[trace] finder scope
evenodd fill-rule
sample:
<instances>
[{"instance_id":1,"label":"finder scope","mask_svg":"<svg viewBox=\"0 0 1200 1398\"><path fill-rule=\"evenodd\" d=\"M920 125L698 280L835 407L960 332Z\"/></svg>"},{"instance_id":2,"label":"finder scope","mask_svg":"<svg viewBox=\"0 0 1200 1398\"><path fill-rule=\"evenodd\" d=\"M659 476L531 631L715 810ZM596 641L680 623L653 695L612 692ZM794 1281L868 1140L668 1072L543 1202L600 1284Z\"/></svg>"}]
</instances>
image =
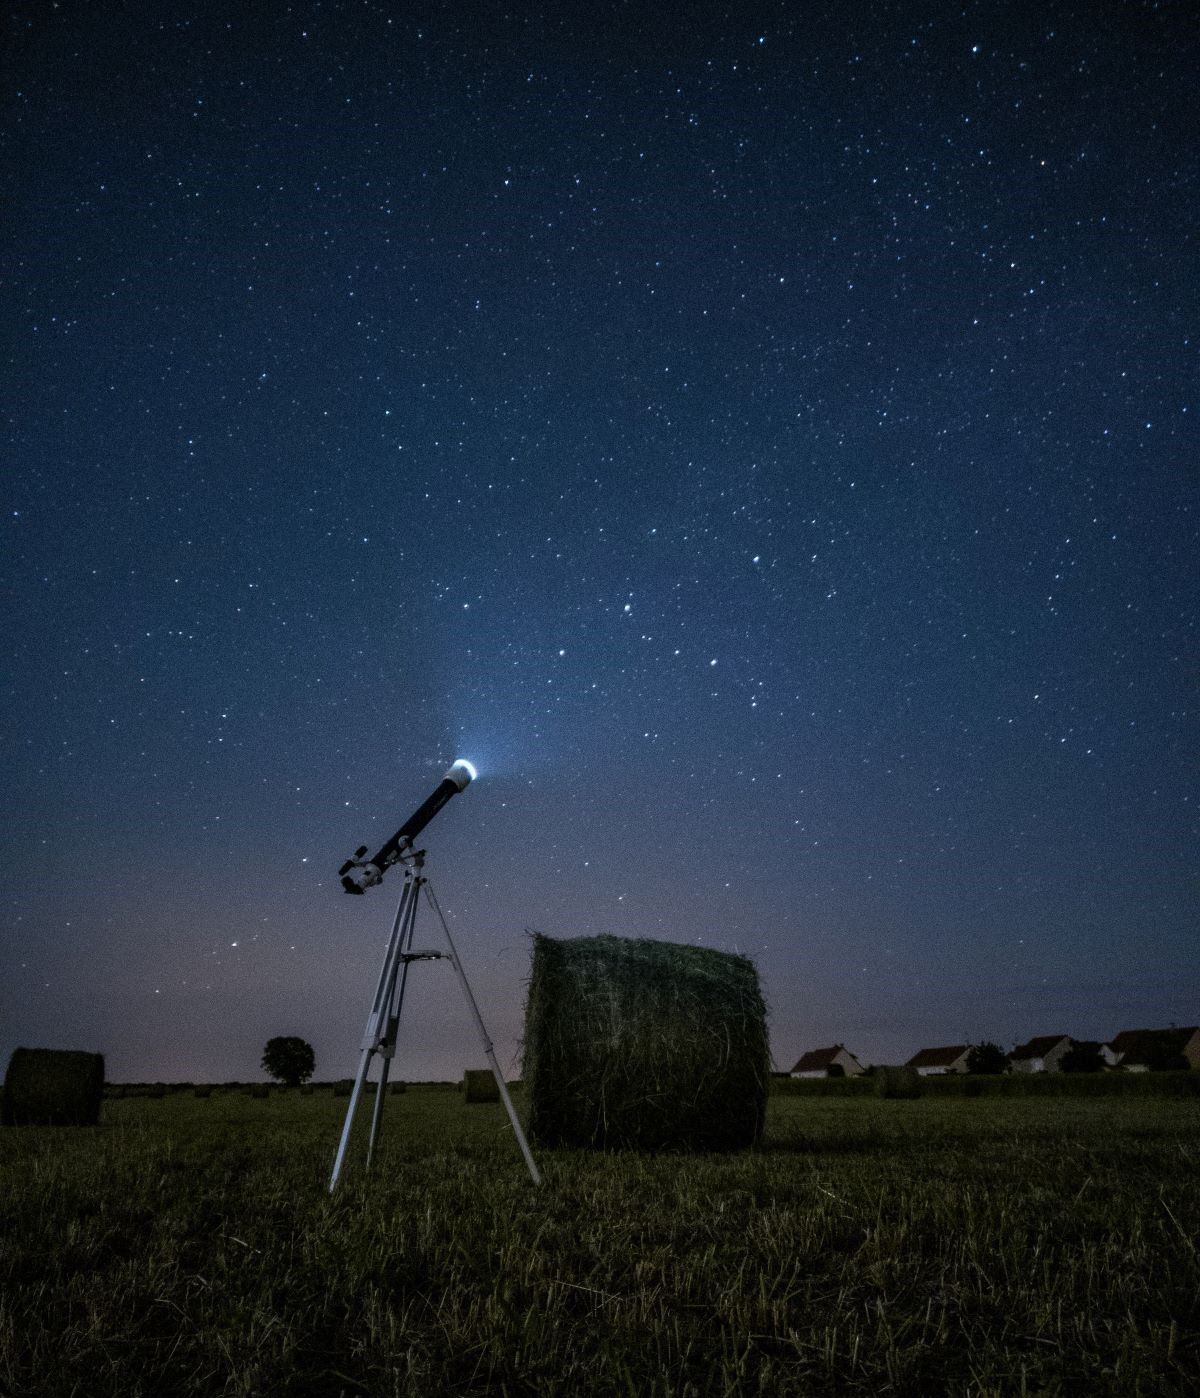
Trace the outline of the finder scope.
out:
<instances>
[{"instance_id":1,"label":"finder scope","mask_svg":"<svg viewBox=\"0 0 1200 1398\"><path fill-rule=\"evenodd\" d=\"M381 882L386 869L412 847L413 841L452 797L463 790L478 775L474 766L464 759L458 759L449 768L439 785L376 853L366 861L367 846L361 846L352 858L346 861L338 871L344 890L348 893L360 895L368 888Z\"/></svg>"}]
</instances>

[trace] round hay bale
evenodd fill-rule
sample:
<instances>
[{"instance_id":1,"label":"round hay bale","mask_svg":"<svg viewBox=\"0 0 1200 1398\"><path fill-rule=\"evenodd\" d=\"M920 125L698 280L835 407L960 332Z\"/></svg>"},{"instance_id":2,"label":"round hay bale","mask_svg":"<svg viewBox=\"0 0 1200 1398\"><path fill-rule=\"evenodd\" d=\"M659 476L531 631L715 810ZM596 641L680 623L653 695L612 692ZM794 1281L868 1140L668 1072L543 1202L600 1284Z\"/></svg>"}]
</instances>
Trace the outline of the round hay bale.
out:
<instances>
[{"instance_id":1,"label":"round hay bale","mask_svg":"<svg viewBox=\"0 0 1200 1398\"><path fill-rule=\"evenodd\" d=\"M251 1099L258 1100L264 1100L269 1098L270 1094L270 1089L268 1084L262 1083L257 1084L251 1084L247 1089L247 1094Z\"/></svg>"},{"instance_id":2,"label":"round hay bale","mask_svg":"<svg viewBox=\"0 0 1200 1398\"><path fill-rule=\"evenodd\" d=\"M194 1087L193 1092L194 1097L200 1099L206 1099L210 1097L212 1093L212 1085L199 1084Z\"/></svg>"},{"instance_id":3,"label":"round hay bale","mask_svg":"<svg viewBox=\"0 0 1200 1398\"><path fill-rule=\"evenodd\" d=\"M529 1136L543 1146L707 1150L736 1149L757 1143L763 1132L770 1068L766 1012L753 962L744 957L695 946L607 936L561 940L535 935L526 1012L523 1075L529 1098Z\"/></svg>"},{"instance_id":4,"label":"round hay bale","mask_svg":"<svg viewBox=\"0 0 1200 1398\"><path fill-rule=\"evenodd\" d=\"M102 1055L83 1052L17 1048L10 1058L5 1079L2 1117L3 1125L93 1125L98 1122L104 1086L104 1060Z\"/></svg>"},{"instance_id":5,"label":"round hay bale","mask_svg":"<svg viewBox=\"0 0 1200 1398\"><path fill-rule=\"evenodd\" d=\"M462 1085L464 1103L479 1103L496 1102L501 1099L493 1072L489 1069L465 1070Z\"/></svg>"},{"instance_id":6,"label":"round hay bale","mask_svg":"<svg viewBox=\"0 0 1200 1398\"><path fill-rule=\"evenodd\" d=\"M307 1096L313 1095L314 1091L314 1085L311 1083L305 1083L300 1085L299 1090L300 1095Z\"/></svg>"},{"instance_id":7,"label":"round hay bale","mask_svg":"<svg viewBox=\"0 0 1200 1398\"><path fill-rule=\"evenodd\" d=\"M407 1086L406 1081L394 1081L389 1084L389 1090L392 1095L400 1095L405 1094L407 1090Z\"/></svg>"},{"instance_id":8,"label":"round hay bale","mask_svg":"<svg viewBox=\"0 0 1200 1398\"><path fill-rule=\"evenodd\" d=\"M921 1096L923 1088L922 1078L915 1068L905 1065L903 1066L880 1066L875 1069L876 1092L881 1098L894 1099L915 1099Z\"/></svg>"},{"instance_id":9,"label":"round hay bale","mask_svg":"<svg viewBox=\"0 0 1200 1398\"><path fill-rule=\"evenodd\" d=\"M340 1098L348 1098L351 1094L353 1084L353 1080L346 1080L336 1081L333 1086L333 1096Z\"/></svg>"}]
</instances>

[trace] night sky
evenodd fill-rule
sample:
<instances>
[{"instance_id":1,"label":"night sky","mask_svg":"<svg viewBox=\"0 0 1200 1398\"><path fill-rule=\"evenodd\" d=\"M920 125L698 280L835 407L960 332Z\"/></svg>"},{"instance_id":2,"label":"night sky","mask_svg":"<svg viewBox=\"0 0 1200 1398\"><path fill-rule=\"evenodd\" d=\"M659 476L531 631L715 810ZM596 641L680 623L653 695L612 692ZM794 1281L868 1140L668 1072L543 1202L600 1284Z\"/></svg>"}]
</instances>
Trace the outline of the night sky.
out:
<instances>
[{"instance_id":1,"label":"night sky","mask_svg":"<svg viewBox=\"0 0 1200 1398\"><path fill-rule=\"evenodd\" d=\"M481 775L426 831L430 872L505 1066L515 1072L530 951L526 930L684 939L752 955L761 972L778 1066L837 1040L867 1061L902 1061L924 1045L1062 1033L1089 1039L1200 1016L1197 805L1198 36L1191 4L699 4L679 23L665 5L90 4L16 4L6 18L2 187L6 664L4 887L0 1044L103 1050L112 1080L256 1078L266 1037L298 1033L315 1044L320 1079L351 1073L401 880L348 899L335 871L360 842L376 847L463 755ZM417 966L394 1076L451 1077L484 1061L450 970Z\"/></svg>"}]
</instances>

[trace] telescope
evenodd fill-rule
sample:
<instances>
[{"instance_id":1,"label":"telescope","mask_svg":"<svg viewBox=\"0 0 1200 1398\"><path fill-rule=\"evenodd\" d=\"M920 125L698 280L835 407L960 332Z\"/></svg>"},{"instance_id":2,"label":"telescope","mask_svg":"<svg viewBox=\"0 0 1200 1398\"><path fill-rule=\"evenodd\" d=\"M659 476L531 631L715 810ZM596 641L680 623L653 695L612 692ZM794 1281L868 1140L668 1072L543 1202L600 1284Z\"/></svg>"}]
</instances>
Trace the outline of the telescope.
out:
<instances>
[{"instance_id":1,"label":"telescope","mask_svg":"<svg viewBox=\"0 0 1200 1398\"><path fill-rule=\"evenodd\" d=\"M387 868L411 848L415 839L441 809L478 775L470 761L459 759L448 769L439 785L433 792L370 859L364 860L368 846L362 846L338 870L342 885L347 893L361 895L368 888L380 883Z\"/></svg>"},{"instance_id":2,"label":"telescope","mask_svg":"<svg viewBox=\"0 0 1200 1398\"><path fill-rule=\"evenodd\" d=\"M540 1184L540 1177L486 1028L453 941L450 929L425 873L425 850L413 848L415 839L453 796L464 789L478 775L472 763L459 758L448 769L437 788L369 860L364 859L368 848L362 845L338 872L345 892L359 895L382 880L386 869L397 862L403 867L403 883L379 980L360 1044L360 1060L330 1178L330 1193L336 1189L346 1157L356 1112L374 1057L381 1061L365 1161L369 1168L378 1142L391 1062L395 1055L400 1020L410 969L416 963L448 960L456 974L533 1184ZM418 906L422 898L433 912L445 938L446 950L418 949L414 941Z\"/></svg>"}]
</instances>

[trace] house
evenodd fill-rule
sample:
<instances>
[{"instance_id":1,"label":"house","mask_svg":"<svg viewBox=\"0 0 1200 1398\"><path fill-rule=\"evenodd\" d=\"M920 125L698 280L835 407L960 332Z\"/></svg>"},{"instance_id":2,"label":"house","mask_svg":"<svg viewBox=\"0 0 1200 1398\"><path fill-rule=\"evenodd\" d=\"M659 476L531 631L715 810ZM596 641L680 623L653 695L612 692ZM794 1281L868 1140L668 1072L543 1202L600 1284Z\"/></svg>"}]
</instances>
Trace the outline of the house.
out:
<instances>
[{"instance_id":1,"label":"house","mask_svg":"<svg viewBox=\"0 0 1200 1398\"><path fill-rule=\"evenodd\" d=\"M1098 1057L1104 1070L1109 1070L1117 1066L1118 1058L1109 1044L1095 1041L1088 1041L1072 1040L1072 1050L1090 1050Z\"/></svg>"},{"instance_id":2,"label":"house","mask_svg":"<svg viewBox=\"0 0 1200 1398\"><path fill-rule=\"evenodd\" d=\"M1074 1041L1067 1035L1047 1035L1033 1038L1026 1043L1015 1048L1008 1056L1012 1072L1031 1073L1053 1071L1061 1071L1061 1058L1073 1047Z\"/></svg>"},{"instance_id":3,"label":"house","mask_svg":"<svg viewBox=\"0 0 1200 1398\"><path fill-rule=\"evenodd\" d=\"M914 1068L920 1076L942 1075L953 1073L967 1073L967 1059L971 1046L967 1044L956 1045L923 1049L909 1059L906 1066Z\"/></svg>"},{"instance_id":4,"label":"house","mask_svg":"<svg viewBox=\"0 0 1200 1398\"><path fill-rule=\"evenodd\" d=\"M860 1061L842 1045L836 1044L830 1047L812 1050L802 1056L791 1071L789 1076L798 1078L849 1077L860 1075L866 1071Z\"/></svg>"},{"instance_id":5,"label":"house","mask_svg":"<svg viewBox=\"0 0 1200 1398\"><path fill-rule=\"evenodd\" d=\"M1143 1072L1163 1066L1200 1068L1200 1027L1193 1027L1122 1031L1109 1043L1120 1067L1128 1071Z\"/></svg>"}]
</instances>

